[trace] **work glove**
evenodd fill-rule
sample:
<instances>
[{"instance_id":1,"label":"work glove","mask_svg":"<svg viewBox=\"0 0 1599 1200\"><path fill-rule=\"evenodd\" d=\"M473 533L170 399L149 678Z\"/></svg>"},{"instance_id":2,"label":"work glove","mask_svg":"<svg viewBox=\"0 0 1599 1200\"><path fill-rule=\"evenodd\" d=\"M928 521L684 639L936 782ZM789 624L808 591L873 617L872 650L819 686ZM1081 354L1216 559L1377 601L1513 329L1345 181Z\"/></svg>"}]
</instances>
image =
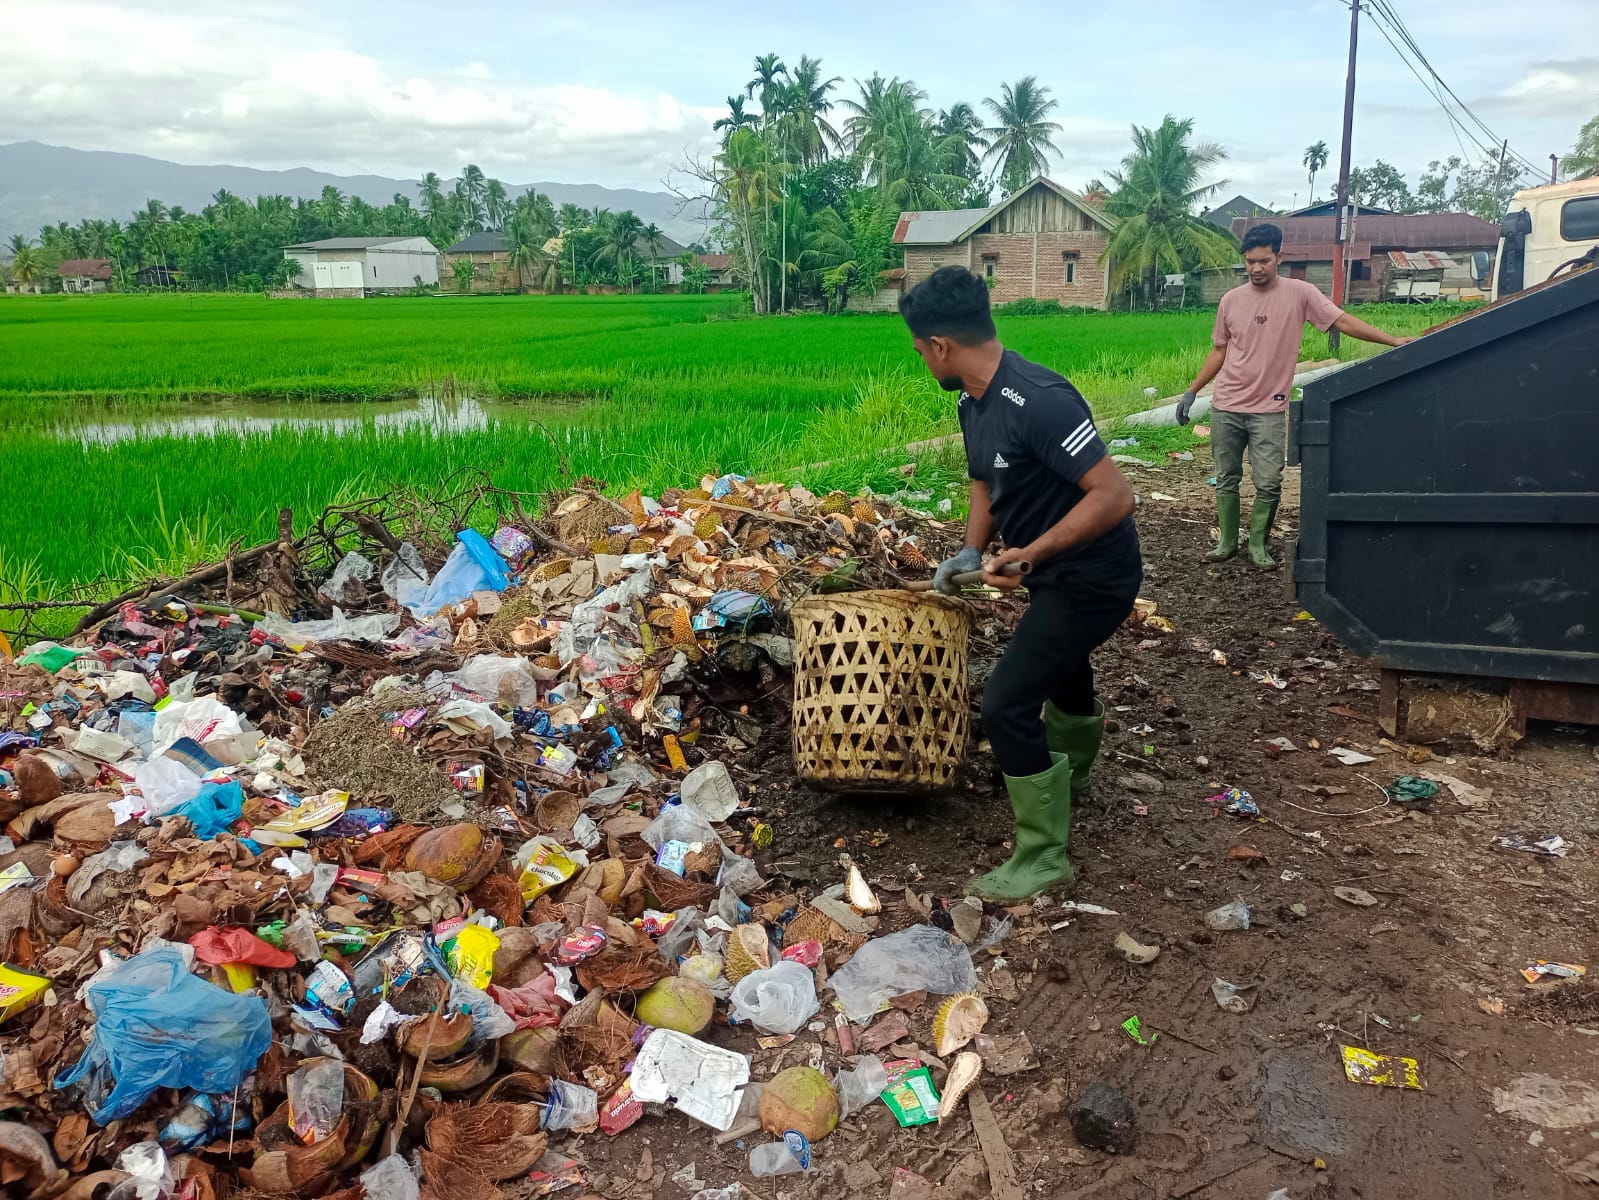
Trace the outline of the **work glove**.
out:
<instances>
[{"instance_id":1,"label":"work glove","mask_svg":"<svg viewBox=\"0 0 1599 1200\"><path fill-rule=\"evenodd\" d=\"M1190 418L1190 413L1196 399L1196 394L1192 391L1187 391L1181 397L1176 407L1176 420L1179 425L1188 425Z\"/></svg>"},{"instance_id":2,"label":"work glove","mask_svg":"<svg viewBox=\"0 0 1599 1200\"><path fill-rule=\"evenodd\" d=\"M947 595L957 595L961 589L954 582L954 577L959 574L980 570L982 566L982 556L978 549L969 546L964 548L955 555L941 562L936 569L933 584L935 591Z\"/></svg>"}]
</instances>

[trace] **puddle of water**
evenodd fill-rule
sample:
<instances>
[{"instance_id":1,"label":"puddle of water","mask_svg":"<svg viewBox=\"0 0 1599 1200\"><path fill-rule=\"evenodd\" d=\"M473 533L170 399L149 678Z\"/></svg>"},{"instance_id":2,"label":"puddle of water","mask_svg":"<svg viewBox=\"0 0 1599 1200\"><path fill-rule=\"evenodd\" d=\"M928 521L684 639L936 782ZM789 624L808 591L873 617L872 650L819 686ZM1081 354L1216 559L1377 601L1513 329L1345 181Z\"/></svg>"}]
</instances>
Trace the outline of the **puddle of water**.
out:
<instances>
[{"instance_id":1,"label":"puddle of water","mask_svg":"<svg viewBox=\"0 0 1599 1200\"><path fill-rule=\"evenodd\" d=\"M117 420L55 421L49 431L60 440L78 441L85 447L151 437L198 438L240 437L277 428L327 431L338 435L373 428L390 433L423 428L447 435L485 429L497 419L523 419L537 407L572 409L572 402L535 405L466 397L424 397L414 400L385 402L296 404L291 402L228 401L198 402L140 410Z\"/></svg>"}]
</instances>

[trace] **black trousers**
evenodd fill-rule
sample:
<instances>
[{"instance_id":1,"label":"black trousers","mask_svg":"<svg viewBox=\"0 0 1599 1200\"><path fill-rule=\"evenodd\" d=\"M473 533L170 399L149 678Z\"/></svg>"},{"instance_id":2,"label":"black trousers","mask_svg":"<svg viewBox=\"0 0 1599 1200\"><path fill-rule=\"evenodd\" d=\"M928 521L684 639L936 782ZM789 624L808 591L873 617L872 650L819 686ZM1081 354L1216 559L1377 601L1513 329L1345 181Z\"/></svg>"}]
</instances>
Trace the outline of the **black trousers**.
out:
<instances>
[{"instance_id":1,"label":"black trousers","mask_svg":"<svg viewBox=\"0 0 1599 1200\"><path fill-rule=\"evenodd\" d=\"M1042 585L1030 588L1030 601L1006 651L988 679L982 703L983 729L1003 774L1024 778L1049 770L1053 764L1046 741L1042 710L1046 699L1068 715L1092 715L1094 702L1094 678L1090 660L1091 652L1110 638L1131 612L1138 588L1100 590L1069 583L1060 586Z\"/></svg>"}]
</instances>

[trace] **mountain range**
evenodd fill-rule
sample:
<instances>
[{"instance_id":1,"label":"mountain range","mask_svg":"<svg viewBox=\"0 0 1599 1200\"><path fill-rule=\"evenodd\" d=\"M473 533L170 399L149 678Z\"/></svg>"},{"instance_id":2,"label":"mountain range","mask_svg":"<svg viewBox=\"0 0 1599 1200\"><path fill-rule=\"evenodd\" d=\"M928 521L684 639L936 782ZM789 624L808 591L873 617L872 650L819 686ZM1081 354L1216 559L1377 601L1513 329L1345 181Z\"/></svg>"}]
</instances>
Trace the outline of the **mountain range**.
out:
<instances>
[{"instance_id":1,"label":"mountain range","mask_svg":"<svg viewBox=\"0 0 1599 1200\"><path fill-rule=\"evenodd\" d=\"M27 141L0 145L0 241L16 233L35 238L43 225L94 219L126 221L151 198L192 211L200 211L223 188L248 201L267 193L315 199L328 184L380 207L397 192L418 200L417 182L374 175L336 175L305 168L269 170L230 165L186 165L136 154L82 150ZM674 239L685 244L707 238L703 210L690 207L679 211L679 200L669 193L554 182L505 185L512 199L530 189L547 194L557 207L566 203L618 212L631 209L646 224L653 222Z\"/></svg>"}]
</instances>

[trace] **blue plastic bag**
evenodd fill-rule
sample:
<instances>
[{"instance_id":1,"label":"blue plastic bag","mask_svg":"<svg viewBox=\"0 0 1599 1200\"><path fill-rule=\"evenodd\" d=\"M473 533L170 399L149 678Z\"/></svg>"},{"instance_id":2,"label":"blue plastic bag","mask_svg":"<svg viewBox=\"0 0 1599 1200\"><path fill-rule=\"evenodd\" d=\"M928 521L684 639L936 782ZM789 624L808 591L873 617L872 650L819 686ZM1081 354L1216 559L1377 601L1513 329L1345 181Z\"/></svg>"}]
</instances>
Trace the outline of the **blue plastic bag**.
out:
<instances>
[{"instance_id":1,"label":"blue plastic bag","mask_svg":"<svg viewBox=\"0 0 1599 1200\"><path fill-rule=\"evenodd\" d=\"M241 817L244 800L241 786L236 780L225 783L204 783L195 798L170 811L167 815L178 815L188 818L197 836L203 840L211 840L227 830Z\"/></svg>"},{"instance_id":2,"label":"blue plastic bag","mask_svg":"<svg viewBox=\"0 0 1599 1200\"><path fill-rule=\"evenodd\" d=\"M505 562L489 543L476 531L468 529L458 532L456 545L420 598L410 605L411 612L418 620L424 620L446 607L462 602L479 590L503 591L511 584Z\"/></svg>"},{"instance_id":3,"label":"blue plastic bag","mask_svg":"<svg viewBox=\"0 0 1599 1200\"><path fill-rule=\"evenodd\" d=\"M271 1044L271 1025L267 1006L259 996L230 993L190 973L186 955L176 946L162 945L117 965L87 986L87 1002L97 1021L84 1057L54 1082L57 1089L82 1084L87 1104L95 1105L92 1117L100 1125L131 1115L157 1088L170 1087L213 1094L234 1092Z\"/></svg>"}]
</instances>

